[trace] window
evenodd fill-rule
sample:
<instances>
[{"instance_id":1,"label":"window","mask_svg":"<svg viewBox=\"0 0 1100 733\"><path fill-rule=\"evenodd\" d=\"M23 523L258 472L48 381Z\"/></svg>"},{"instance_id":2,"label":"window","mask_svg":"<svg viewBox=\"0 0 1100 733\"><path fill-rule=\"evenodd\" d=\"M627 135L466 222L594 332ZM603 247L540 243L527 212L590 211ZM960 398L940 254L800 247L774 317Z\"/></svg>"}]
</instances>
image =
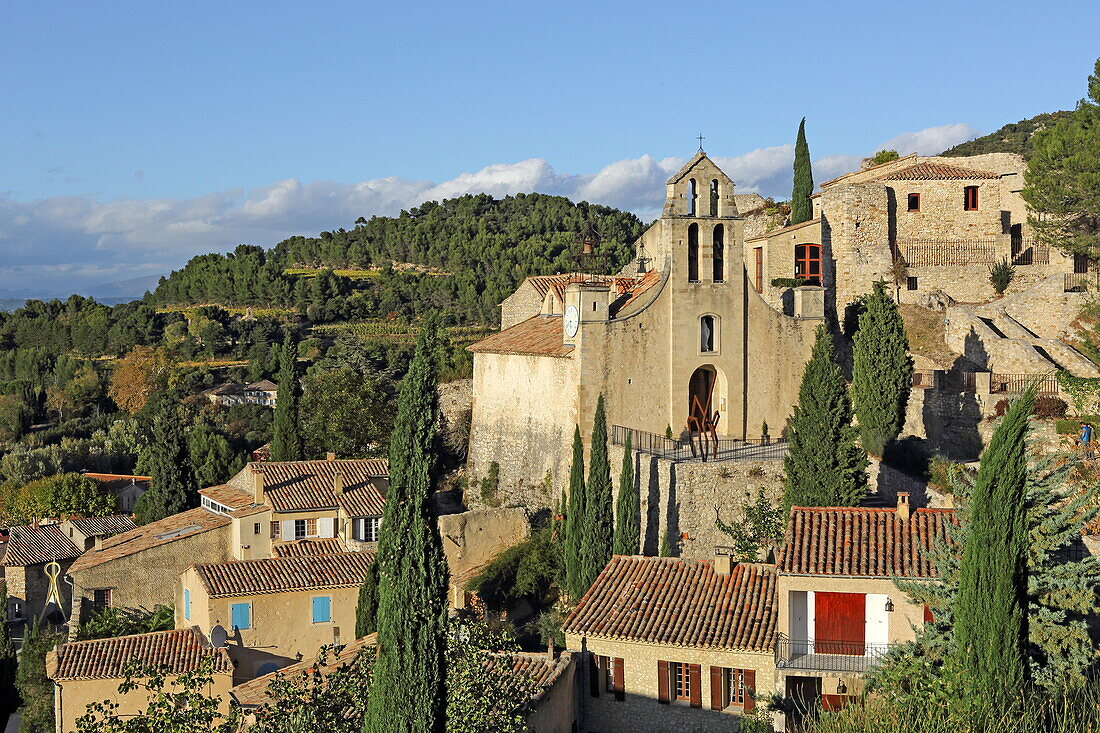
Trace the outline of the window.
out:
<instances>
[{"instance_id":1,"label":"window","mask_svg":"<svg viewBox=\"0 0 1100 733\"><path fill-rule=\"evenodd\" d=\"M739 705L743 706L747 697L745 682L745 670L741 669L725 669L724 674L724 688L726 701L727 705Z\"/></svg>"},{"instance_id":2,"label":"window","mask_svg":"<svg viewBox=\"0 0 1100 733\"><path fill-rule=\"evenodd\" d=\"M915 276L907 276L906 281L907 286L907 290L912 291L918 290L918 278Z\"/></svg>"},{"instance_id":3,"label":"window","mask_svg":"<svg viewBox=\"0 0 1100 733\"><path fill-rule=\"evenodd\" d=\"M379 534L381 517L359 517L353 519L353 539L358 541L367 542L377 542L379 539Z\"/></svg>"},{"instance_id":4,"label":"window","mask_svg":"<svg viewBox=\"0 0 1100 733\"><path fill-rule=\"evenodd\" d=\"M799 244L795 246L795 277L814 285L821 285L821 244Z\"/></svg>"},{"instance_id":5,"label":"window","mask_svg":"<svg viewBox=\"0 0 1100 733\"><path fill-rule=\"evenodd\" d=\"M255 522L254 525L254 535L259 535L261 532L261 523L259 522Z\"/></svg>"},{"instance_id":6,"label":"window","mask_svg":"<svg viewBox=\"0 0 1100 733\"><path fill-rule=\"evenodd\" d=\"M688 189L687 214L693 217L696 213L697 191L697 185L695 179L690 179Z\"/></svg>"},{"instance_id":7,"label":"window","mask_svg":"<svg viewBox=\"0 0 1100 733\"><path fill-rule=\"evenodd\" d=\"M712 666L710 670L711 692L711 710L724 710L731 707L739 707L743 713L750 713L755 707L755 702L752 696L755 690L755 670L749 669L721 668Z\"/></svg>"},{"instance_id":8,"label":"window","mask_svg":"<svg viewBox=\"0 0 1100 733\"><path fill-rule=\"evenodd\" d=\"M331 596L312 597L312 623L316 624L321 623L327 623L331 622Z\"/></svg>"},{"instance_id":9,"label":"window","mask_svg":"<svg viewBox=\"0 0 1100 733\"><path fill-rule=\"evenodd\" d=\"M270 533L271 539L280 539L280 521L270 521Z\"/></svg>"},{"instance_id":10,"label":"window","mask_svg":"<svg viewBox=\"0 0 1100 733\"><path fill-rule=\"evenodd\" d=\"M978 210L978 186L966 186L964 189L964 210L969 211L974 211Z\"/></svg>"},{"instance_id":11,"label":"window","mask_svg":"<svg viewBox=\"0 0 1100 733\"><path fill-rule=\"evenodd\" d=\"M1088 273L1088 256L1080 253L1073 253L1073 272L1076 274Z\"/></svg>"},{"instance_id":12,"label":"window","mask_svg":"<svg viewBox=\"0 0 1100 733\"><path fill-rule=\"evenodd\" d=\"M658 701L665 705L674 702L686 702L692 707L702 707L701 698L700 665L658 660Z\"/></svg>"},{"instance_id":13,"label":"window","mask_svg":"<svg viewBox=\"0 0 1100 733\"><path fill-rule=\"evenodd\" d=\"M920 211L920 193L910 193L907 197L907 211L914 212Z\"/></svg>"},{"instance_id":14,"label":"window","mask_svg":"<svg viewBox=\"0 0 1100 733\"><path fill-rule=\"evenodd\" d=\"M700 316L700 352L713 352L715 349L715 320L714 316L708 315Z\"/></svg>"},{"instance_id":15,"label":"window","mask_svg":"<svg viewBox=\"0 0 1100 733\"><path fill-rule=\"evenodd\" d=\"M624 660L620 658L615 658L595 654L592 658L593 662L594 682L592 688L592 696L598 696L600 691L614 694L616 700L621 701L625 699L624 675Z\"/></svg>"},{"instance_id":16,"label":"window","mask_svg":"<svg viewBox=\"0 0 1100 733\"><path fill-rule=\"evenodd\" d=\"M109 607L111 599L111 589L95 589L93 592L92 607L93 611L99 611Z\"/></svg>"},{"instance_id":17,"label":"window","mask_svg":"<svg viewBox=\"0 0 1100 733\"><path fill-rule=\"evenodd\" d=\"M317 536L317 519L301 519L299 520L294 520L294 540Z\"/></svg>"},{"instance_id":18,"label":"window","mask_svg":"<svg viewBox=\"0 0 1100 733\"><path fill-rule=\"evenodd\" d=\"M755 288L757 293L763 293L763 247L754 248L755 270Z\"/></svg>"},{"instance_id":19,"label":"window","mask_svg":"<svg viewBox=\"0 0 1100 733\"><path fill-rule=\"evenodd\" d=\"M231 605L231 624L234 629L242 630L251 628L251 603L238 603Z\"/></svg>"},{"instance_id":20,"label":"window","mask_svg":"<svg viewBox=\"0 0 1100 733\"><path fill-rule=\"evenodd\" d=\"M693 223L688 226L688 243L687 247L688 261L688 278L689 282L699 282L699 230L698 225Z\"/></svg>"},{"instance_id":21,"label":"window","mask_svg":"<svg viewBox=\"0 0 1100 733\"><path fill-rule=\"evenodd\" d=\"M712 273L714 282L724 282L724 230L723 225L719 224L714 227L712 238Z\"/></svg>"},{"instance_id":22,"label":"window","mask_svg":"<svg viewBox=\"0 0 1100 733\"><path fill-rule=\"evenodd\" d=\"M191 616L191 604L190 589L183 589L183 615L186 620L190 620Z\"/></svg>"},{"instance_id":23,"label":"window","mask_svg":"<svg viewBox=\"0 0 1100 733\"><path fill-rule=\"evenodd\" d=\"M691 697L691 677L687 664L670 662L673 699L680 701L690 701Z\"/></svg>"},{"instance_id":24,"label":"window","mask_svg":"<svg viewBox=\"0 0 1100 733\"><path fill-rule=\"evenodd\" d=\"M714 217L718 216L719 188L717 179L713 179L710 184L710 216Z\"/></svg>"}]
</instances>

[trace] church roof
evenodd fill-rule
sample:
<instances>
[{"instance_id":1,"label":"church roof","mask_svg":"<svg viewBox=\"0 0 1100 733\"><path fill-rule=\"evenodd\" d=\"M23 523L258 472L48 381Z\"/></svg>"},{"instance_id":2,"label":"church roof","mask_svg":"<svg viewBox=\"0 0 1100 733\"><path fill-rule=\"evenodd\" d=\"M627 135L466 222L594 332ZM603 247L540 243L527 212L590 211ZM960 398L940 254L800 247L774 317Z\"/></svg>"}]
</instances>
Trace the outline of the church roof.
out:
<instances>
[{"instance_id":1,"label":"church roof","mask_svg":"<svg viewBox=\"0 0 1100 733\"><path fill-rule=\"evenodd\" d=\"M704 151L699 150L678 172L667 180L665 184L675 184L684 178L690 171L694 169L699 162L705 159L713 165L723 175L725 175L717 165L707 155Z\"/></svg>"},{"instance_id":2,"label":"church roof","mask_svg":"<svg viewBox=\"0 0 1100 733\"><path fill-rule=\"evenodd\" d=\"M801 223L787 226L782 228L769 231L757 236L745 239L745 242L749 242L763 240L804 228L820 224L822 218L818 217Z\"/></svg>"},{"instance_id":3,"label":"church roof","mask_svg":"<svg viewBox=\"0 0 1100 733\"><path fill-rule=\"evenodd\" d=\"M467 347L470 352L561 357L568 357L575 347L563 343L563 328L561 316L536 315L511 327L491 335Z\"/></svg>"},{"instance_id":4,"label":"church roof","mask_svg":"<svg viewBox=\"0 0 1100 733\"><path fill-rule=\"evenodd\" d=\"M939 180L952 179L957 180L990 179L999 178L996 173L980 170L965 168L958 166L935 162L925 161L885 174L881 179L890 180Z\"/></svg>"}]
</instances>

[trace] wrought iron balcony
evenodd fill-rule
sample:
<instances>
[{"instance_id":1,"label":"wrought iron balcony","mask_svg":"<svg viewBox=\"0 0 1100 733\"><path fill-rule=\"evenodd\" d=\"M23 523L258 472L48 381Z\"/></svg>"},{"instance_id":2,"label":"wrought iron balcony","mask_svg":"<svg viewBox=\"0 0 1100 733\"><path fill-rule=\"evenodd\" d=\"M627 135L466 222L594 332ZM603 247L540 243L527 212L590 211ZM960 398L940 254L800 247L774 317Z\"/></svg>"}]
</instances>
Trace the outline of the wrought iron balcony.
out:
<instances>
[{"instance_id":1,"label":"wrought iron balcony","mask_svg":"<svg viewBox=\"0 0 1100 733\"><path fill-rule=\"evenodd\" d=\"M894 645L887 643L873 643L826 640L822 639L806 640L792 640L781 634L776 643L775 653L777 669L804 670L831 672L860 673L869 672L877 662Z\"/></svg>"}]
</instances>

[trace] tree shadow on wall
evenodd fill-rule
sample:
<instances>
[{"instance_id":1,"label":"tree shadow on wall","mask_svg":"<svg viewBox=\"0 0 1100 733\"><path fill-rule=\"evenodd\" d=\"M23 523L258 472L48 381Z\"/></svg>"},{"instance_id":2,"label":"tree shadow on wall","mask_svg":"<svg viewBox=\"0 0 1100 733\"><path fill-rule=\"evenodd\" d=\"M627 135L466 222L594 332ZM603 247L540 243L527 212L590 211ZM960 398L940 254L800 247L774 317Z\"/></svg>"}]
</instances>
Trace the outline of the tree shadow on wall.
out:
<instances>
[{"instance_id":1,"label":"tree shadow on wall","mask_svg":"<svg viewBox=\"0 0 1100 733\"><path fill-rule=\"evenodd\" d=\"M676 474L675 470L676 464L671 464L669 468L669 479L665 510L665 528L667 543L667 555L673 557L680 557L681 535L679 525L679 514L676 493Z\"/></svg>"},{"instance_id":2,"label":"tree shadow on wall","mask_svg":"<svg viewBox=\"0 0 1100 733\"><path fill-rule=\"evenodd\" d=\"M658 554L660 541L659 533L660 491L658 469L658 459L651 455L648 459L649 464L645 524L642 552L644 556L654 556Z\"/></svg>"},{"instance_id":3,"label":"tree shadow on wall","mask_svg":"<svg viewBox=\"0 0 1100 733\"><path fill-rule=\"evenodd\" d=\"M647 502L642 552L646 556L657 556L662 554L663 548L669 556L680 556L680 541L679 510L676 495L676 484L675 463L668 466L668 487L662 498L659 460L655 457L649 457L649 476L647 488ZM664 534L661 529L661 515L664 510Z\"/></svg>"},{"instance_id":4,"label":"tree shadow on wall","mask_svg":"<svg viewBox=\"0 0 1100 733\"><path fill-rule=\"evenodd\" d=\"M983 418L980 402L968 375L987 368L989 356L981 339L972 326L964 341L964 355L955 359L950 370L945 374L943 382L925 394L922 416L926 433L935 453L956 461L975 461L981 453L983 442L978 428Z\"/></svg>"}]
</instances>

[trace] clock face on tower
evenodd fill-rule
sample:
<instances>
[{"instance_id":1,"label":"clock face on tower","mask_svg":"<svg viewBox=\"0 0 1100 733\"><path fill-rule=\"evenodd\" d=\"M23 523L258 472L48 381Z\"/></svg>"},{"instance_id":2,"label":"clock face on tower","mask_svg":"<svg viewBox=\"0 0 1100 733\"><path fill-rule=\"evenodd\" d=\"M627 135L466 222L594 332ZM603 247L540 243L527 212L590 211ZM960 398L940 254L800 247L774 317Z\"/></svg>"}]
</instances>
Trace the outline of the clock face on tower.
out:
<instances>
[{"instance_id":1,"label":"clock face on tower","mask_svg":"<svg viewBox=\"0 0 1100 733\"><path fill-rule=\"evenodd\" d=\"M579 326L579 311L575 305L570 305L565 309L563 324L566 336L572 338L577 334Z\"/></svg>"}]
</instances>

